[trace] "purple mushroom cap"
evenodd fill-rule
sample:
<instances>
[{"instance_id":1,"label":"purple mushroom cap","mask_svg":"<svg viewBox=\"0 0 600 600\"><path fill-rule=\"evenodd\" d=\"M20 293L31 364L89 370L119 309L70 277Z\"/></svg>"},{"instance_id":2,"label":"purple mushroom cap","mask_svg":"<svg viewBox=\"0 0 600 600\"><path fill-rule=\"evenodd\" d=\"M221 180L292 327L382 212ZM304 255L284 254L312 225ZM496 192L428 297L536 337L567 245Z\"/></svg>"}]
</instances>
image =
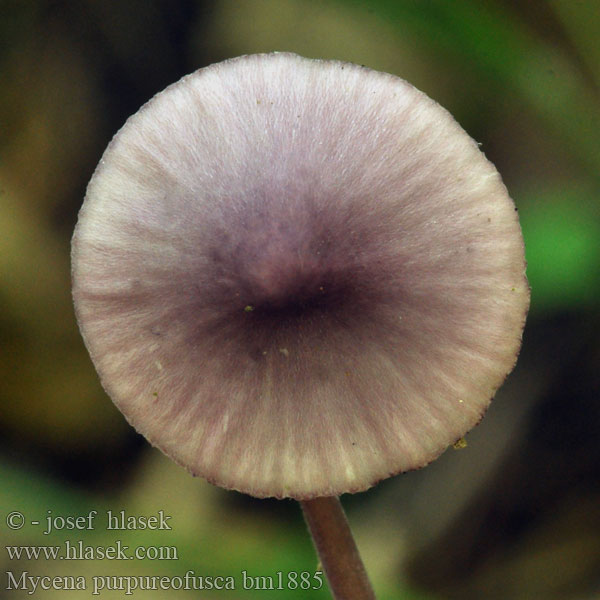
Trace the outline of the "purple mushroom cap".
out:
<instances>
[{"instance_id":1,"label":"purple mushroom cap","mask_svg":"<svg viewBox=\"0 0 600 600\"><path fill-rule=\"evenodd\" d=\"M277 53L239 57L199 70L159 93L126 122L107 148L89 184L72 243L73 296L81 333L106 391L133 426L173 460L218 485L257 496L309 498L364 490L385 477L426 465L476 424L517 359L529 300L523 242L515 208L497 171L446 110L402 79L351 64Z\"/></svg>"}]
</instances>

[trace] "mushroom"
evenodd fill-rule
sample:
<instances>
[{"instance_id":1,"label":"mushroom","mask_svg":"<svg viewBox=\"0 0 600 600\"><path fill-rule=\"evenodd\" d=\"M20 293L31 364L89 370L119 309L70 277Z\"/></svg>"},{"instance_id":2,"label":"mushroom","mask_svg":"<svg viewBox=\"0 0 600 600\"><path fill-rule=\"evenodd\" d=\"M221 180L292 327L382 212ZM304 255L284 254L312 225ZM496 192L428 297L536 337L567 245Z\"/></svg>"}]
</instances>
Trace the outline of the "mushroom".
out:
<instances>
[{"instance_id":1,"label":"mushroom","mask_svg":"<svg viewBox=\"0 0 600 600\"><path fill-rule=\"evenodd\" d=\"M384 478L428 464L477 423L517 359L529 298L522 237L514 205L495 168L446 110L400 78L347 63L307 59L288 53L243 56L198 70L158 94L127 121L108 146L90 182L72 241L73 296L81 333L107 393L137 430L176 462L217 485L261 497L289 497L304 501L364 490Z\"/></svg>"}]
</instances>

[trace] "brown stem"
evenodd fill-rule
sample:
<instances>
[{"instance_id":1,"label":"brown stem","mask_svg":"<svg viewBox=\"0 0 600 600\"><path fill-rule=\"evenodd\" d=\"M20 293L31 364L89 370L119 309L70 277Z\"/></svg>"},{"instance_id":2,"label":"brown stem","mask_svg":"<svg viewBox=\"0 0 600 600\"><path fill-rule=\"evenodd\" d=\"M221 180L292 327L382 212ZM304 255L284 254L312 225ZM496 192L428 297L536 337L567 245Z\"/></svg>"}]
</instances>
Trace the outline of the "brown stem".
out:
<instances>
[{"instance_id":1,"label":"brown stem","mask_svg":"<svg viewBox=\"0 0 600 600\"><path fill-rule=\"evenodd\" d=\"M337 600L375 600L375 596L361 559L340 501L338 497L323 497L300 502L306 522L310 531L333 596Z\"/></svg>"}]
</instances>

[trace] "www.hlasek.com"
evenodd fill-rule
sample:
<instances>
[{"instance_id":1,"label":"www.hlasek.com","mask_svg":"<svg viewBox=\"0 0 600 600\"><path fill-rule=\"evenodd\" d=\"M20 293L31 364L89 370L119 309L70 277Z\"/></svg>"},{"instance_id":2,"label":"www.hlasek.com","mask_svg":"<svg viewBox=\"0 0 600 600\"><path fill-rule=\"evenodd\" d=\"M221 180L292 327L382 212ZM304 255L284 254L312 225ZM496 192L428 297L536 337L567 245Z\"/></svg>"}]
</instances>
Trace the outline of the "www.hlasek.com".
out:
<instances>
[{"instance_id":1,"label":"www.hlasek.com","mask_svg":"<svg viewBox=\"0 0 600 600\"><path fill-rule=\"evenodd\" d=\"M71 591L76 590L90 590L92 595L98 595L110 591L121 591L127 596L139 591L208 590L319 590L323 585L323 575L321 571L312 572L285 572L279 571L270 576L261 576L251 575L244 569L237 578L231 575L223 576L196 575L191 569L181 576L129 576L107 575L87 577L62 575L48 576L31 575L26 571L17 575L8 570L6 590L25 590L30 596L40 591L55 590Z\"/></svg>"},{"instance_id":2,"label":"www.hlasek.com","mask_svg":"<svg viewBox=\"0 0 600 600\"><path fill-rule=\"evenodd\" d=\"M85 545L82 540L76 541L66 540L62 545L48 546L5 546L9 560L36 560L40 559L51 560L128 560L132 559L143 560L175 560L179 558L176 546L139 546L132 548L117 540L114 545L102 546Z\"/></svg>"}]
</instances>

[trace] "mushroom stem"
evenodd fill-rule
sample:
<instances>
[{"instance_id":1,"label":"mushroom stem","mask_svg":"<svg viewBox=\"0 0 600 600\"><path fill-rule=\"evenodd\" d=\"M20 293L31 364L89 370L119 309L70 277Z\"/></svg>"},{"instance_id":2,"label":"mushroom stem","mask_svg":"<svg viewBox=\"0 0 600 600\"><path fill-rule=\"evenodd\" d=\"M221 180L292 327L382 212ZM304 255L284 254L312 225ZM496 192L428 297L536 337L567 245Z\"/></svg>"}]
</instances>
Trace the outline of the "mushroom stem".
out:
<instances>
[{"instance_id":1,"label":"mushroom stem","mask_svg":"<svg viewBox=\"0 0 600 600\"><path fill-rule=\"evenodd\" d=\"M338 497L321 497L300 502L304 515L307 524L326 576L333 596L337 600L375 600L375 596L352 534L346 517Z\"/></svg>"}]
</instances>

